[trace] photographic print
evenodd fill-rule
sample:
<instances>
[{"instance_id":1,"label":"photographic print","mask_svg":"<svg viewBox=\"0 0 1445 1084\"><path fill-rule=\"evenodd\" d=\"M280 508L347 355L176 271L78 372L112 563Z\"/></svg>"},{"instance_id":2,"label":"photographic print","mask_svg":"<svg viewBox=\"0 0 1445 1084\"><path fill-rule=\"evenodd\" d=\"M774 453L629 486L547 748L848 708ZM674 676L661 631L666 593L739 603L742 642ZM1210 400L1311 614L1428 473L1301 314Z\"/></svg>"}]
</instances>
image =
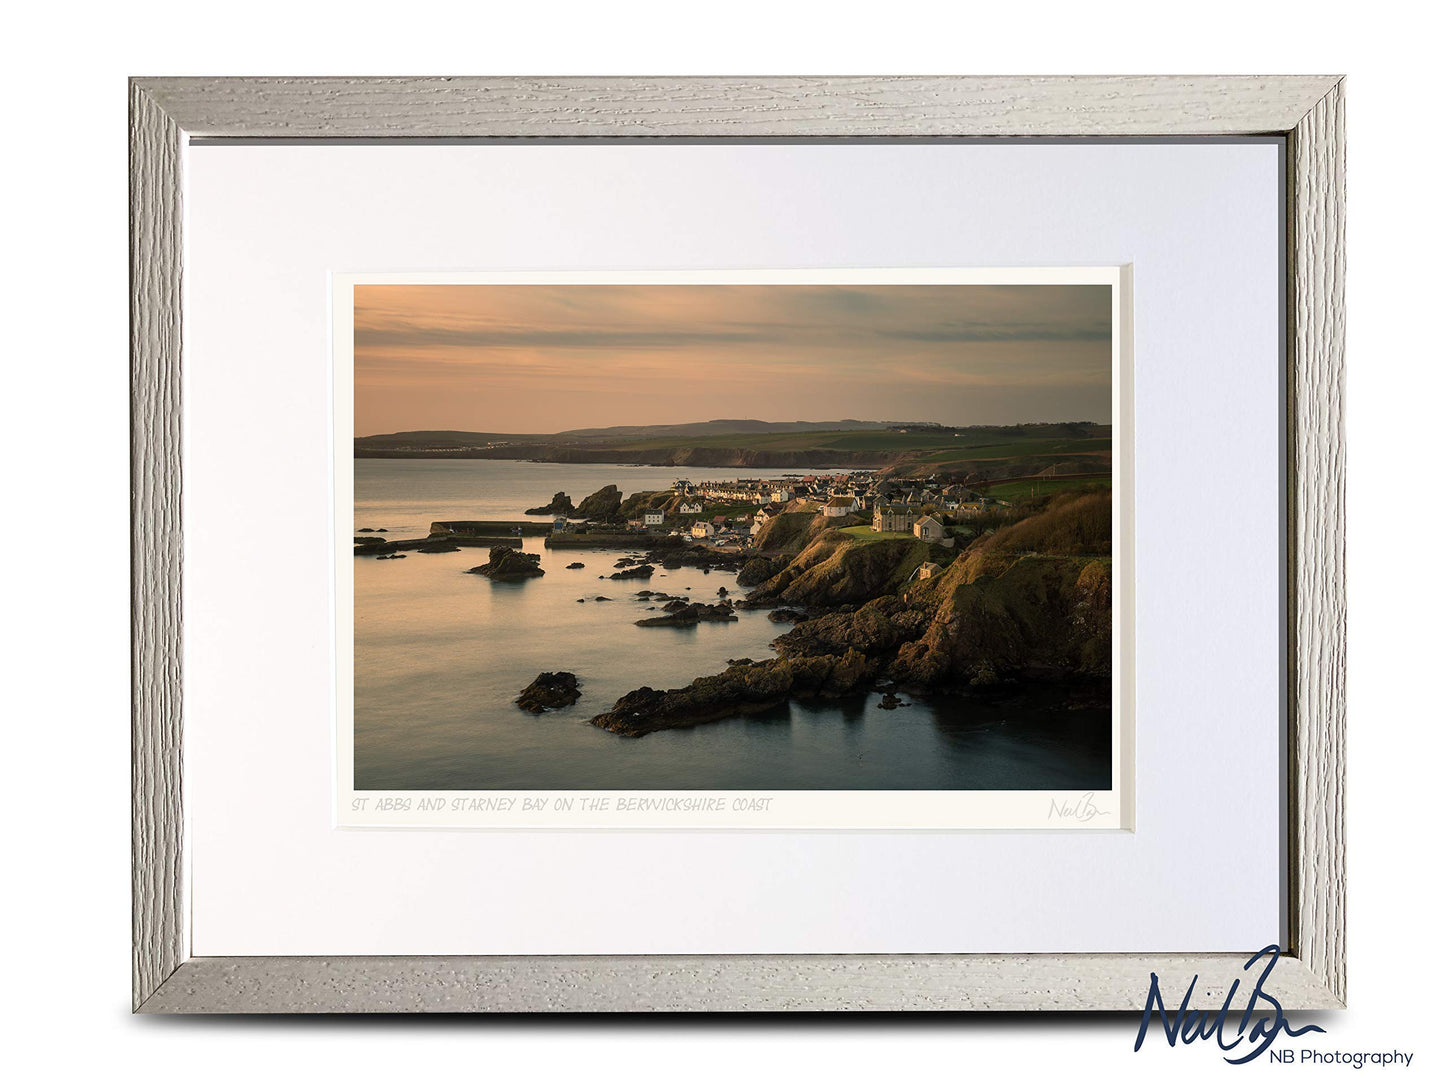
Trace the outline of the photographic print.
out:
<instances>
[{"instance_id":1,"label":"photographic print","mask_svg":"<svg viewBox=\"0 0 1445 1084\"><path fill-rule=\"evenodd\" d=\"M638 823L1116 827L1123 823L1116 589L1120 270L1034 271L692 277L338 276L335 284L338 402L337 465L340 627L339 806L343 823L467 824Z\"/></svg>"}]
</instances>

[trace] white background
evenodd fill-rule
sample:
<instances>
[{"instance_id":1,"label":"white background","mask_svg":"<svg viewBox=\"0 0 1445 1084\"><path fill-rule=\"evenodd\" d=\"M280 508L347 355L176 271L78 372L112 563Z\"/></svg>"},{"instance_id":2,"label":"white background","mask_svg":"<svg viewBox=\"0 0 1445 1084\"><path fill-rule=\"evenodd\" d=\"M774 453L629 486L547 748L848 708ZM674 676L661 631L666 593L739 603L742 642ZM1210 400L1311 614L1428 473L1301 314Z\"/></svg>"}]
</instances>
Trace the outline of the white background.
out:
<instances>
[{"instance_id":1,"label":"white background","mask_svg":"<svg viewBox=\"0 0 1445 1084\"><path fill-rule=\"evenodd\" d=\"M198 955L1100 951L1251 950L1279 939L1278 722L1278 147L1275 143L1149 146L857 146L195 147L188 158L185 580L187 779L191 785L193 949ZM721 268L1091 266L1133 263L1138 824L1135 833L525 833L334 831L331 827L331 467L327 429L327 271L357 268ZM881 802L831 813L823 795L815 805L785 796L777 823L908 823ZM1230 530L1192 482L1204 463L1229 483ZM259 569L249 520L285 524L286 538ZM237 435L264 423L268 440L240 442ZM416 191L425 198L399 209L394 193ZM907 794L914 808L925 825L932 805Z\"/></svg>"},{"instance_id":2,"label":"white background","mask_svg":"<svg viewBox=\"0 0 1445 1084\"><path fill-rule=\"evenodd\" d=\"M1230 1071L1210 1049L1169 1050L1154 1040L1135 1056L1132 1019L734 1022L340 1021L335 1022L138 1020L128 1016L128 688L125 160L125 75L506 73L1347 71L1350 83L1350 700L1349 805L1351 1010L1326 1017L1322 1048L1415 1050L1414 1074L1438 1070L1441 1045L1431 1017L1441 952L1434 887L1440 703L1428 679L1439 669L1441 581L1430 558L1439 517L1430 487L1443 393L1437 328L1439 224L1434 113L1438 16L1418 4L1034 4L1010 18L1003 6L738 3L687 9L674 4L545 4L529 16L440 0L416 15L394 2L328 6L258 1L244 7L139 2L124 6L25 7L7 15L4 307L6 494L13 543L5 585L4 697L9 777L11 948L5 993L10 1059L52 1079L418 1079L739 1080L880 1080L906 1073L941 1080L988 1073L1089 1080L1272 1071L1263 1064ZM55 531L56 511L86 516L86 533ZM1273 1069L1334 1078L1350 1069Z\"/></svg>"}]
</instances>

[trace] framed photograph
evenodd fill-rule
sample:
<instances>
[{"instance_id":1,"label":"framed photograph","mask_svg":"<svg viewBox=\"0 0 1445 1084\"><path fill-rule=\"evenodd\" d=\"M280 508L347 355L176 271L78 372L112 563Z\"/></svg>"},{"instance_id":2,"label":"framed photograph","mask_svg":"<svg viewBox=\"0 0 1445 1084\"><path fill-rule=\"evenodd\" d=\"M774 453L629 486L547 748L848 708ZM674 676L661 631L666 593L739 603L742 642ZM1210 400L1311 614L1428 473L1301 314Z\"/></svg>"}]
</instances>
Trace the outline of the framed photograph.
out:
<instances>
[{"instance_id":1,"label":"framed photograph","mask_svg":"<svg viewBox=\"0 0 1445 1084\"><path fill-rule=\"evenodd\" d=\"M1269 994L1290 1010L1343 1006L1342 79L1287 77L728 79L144 79L131 82L134 479L134 1007L143 1012L697 1011L1141 1008L1154 986L1217 1010L1268 961Z\"/></svg>"}]
</instances>

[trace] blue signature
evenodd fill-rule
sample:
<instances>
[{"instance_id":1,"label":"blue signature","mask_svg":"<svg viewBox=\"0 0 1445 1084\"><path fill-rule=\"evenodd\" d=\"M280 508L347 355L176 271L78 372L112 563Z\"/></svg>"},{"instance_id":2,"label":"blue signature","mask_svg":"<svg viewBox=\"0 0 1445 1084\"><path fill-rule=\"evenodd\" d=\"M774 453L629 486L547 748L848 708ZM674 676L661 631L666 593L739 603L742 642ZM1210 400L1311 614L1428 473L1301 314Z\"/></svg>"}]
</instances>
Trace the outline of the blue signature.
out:
<instances>
[{"instance_id":1,"label":"blue signature","mask_svg":"<svg viewBox=\"0 0 1445 1084\"><path fill-rule=\"evenodd\" d=\"M1221 1007L1215 1013L1190 1007L1189 1003L1199 977L1195 975L1171 1020L1160 989L1158 975L1151 972L1151 982L1134 1048L1135 1053L1141 1048L1150 1025L1152 1012L1156 1010L1168 1044L1172 1047L1181 1041L1186 1044L1213 1038L1227 1055L1243 1044L1249 1044L1239 1057L1224 1057L1229 1064L1244 1064L1264 1053L1281 1033L1293 1037L1312 1032L1324 1033L1325 1028L1311 1024L1291 1029L1280 1001L1265 991L1264 986L1281 954L1279 945L1270 945L1256 953L1243 967L1246 972L1264 957L1269 959L1259 972L1234 1037L1225 1039L1225 1018L1240 987L1239 978L1232 983ZM1257 1008L1263 1015L1254 1021Z\"/></svg>"}]
</instances>

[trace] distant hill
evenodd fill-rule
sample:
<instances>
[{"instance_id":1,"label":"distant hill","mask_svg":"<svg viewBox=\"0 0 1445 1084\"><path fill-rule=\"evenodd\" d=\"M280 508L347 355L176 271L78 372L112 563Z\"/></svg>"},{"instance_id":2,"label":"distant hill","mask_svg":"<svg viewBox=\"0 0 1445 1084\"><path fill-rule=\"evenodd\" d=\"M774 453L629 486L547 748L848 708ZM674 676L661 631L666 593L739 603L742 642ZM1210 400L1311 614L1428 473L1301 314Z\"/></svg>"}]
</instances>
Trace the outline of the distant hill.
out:
<instances>
[{"instance_id":1,"label":"distant hill","mask_svg":"<svg viewBox=\"0 0 1445 1084\"><path fill-rule=\"evenodd\" d=\"M566 463L639 463L675 467L734 467L743 469L848 467L889 470L893 475L923 477L939 472L980 482L1034 477L1046 471L1049 477L1108 474L1112 459L1111 427L1090 422L1029 423L1007 426L946 427L935 424L864 422L774 422L717 420L668 426L617 427L552 434L515 434L423 431L356 438L353 451L357 458L474 458Z\"/></svg>"},{"instance_id":2,"label":"distant hill","mask_svg":"<svg viewBox=\"0 0 1445 1084\"><path fill-rule=\"evenodd\" d=\"M355 444L359 447L416 447L427 446L440 447L483 446L495 443L535 442L550 439L550 434L487 433L477 432L441 430L437 431L410 431L387 434L378 434L355 438Z\"/></svg>"},{"instance_id":3,"label":"distant hill","mask_svg":"<svg viewBox=\"0 0 1445 1084\"><path fill-rule=\"evenodd\" d=\"M646 426L622 426L569 430L555 434L560 438L633 439L637 438L702 436L737 433L742 434L870 430L886 428L890 423L849 419L817 422L798 421L786 422L769 422L753 419L717 419L700 422Z\"/></svg>"},{"instance_id":4,"label":"distant hill","mask_svg":"<svg viewBox=\"0 0 1445 1084\"><path fill-rule=\"evenodd\" d=\"M699 422L637 426L620 426L574 429L553 433L508 433L441 430L409 431L356 437L357 447L377 449L385 447L477 447L500 443L560 443L600 441L613 442L660 438L686 438L738 434L760 434L877 431L903 426L938 427L936 423L858 420L769 422L755 419L716 419Z\"/></svg>"}]
</instances>

